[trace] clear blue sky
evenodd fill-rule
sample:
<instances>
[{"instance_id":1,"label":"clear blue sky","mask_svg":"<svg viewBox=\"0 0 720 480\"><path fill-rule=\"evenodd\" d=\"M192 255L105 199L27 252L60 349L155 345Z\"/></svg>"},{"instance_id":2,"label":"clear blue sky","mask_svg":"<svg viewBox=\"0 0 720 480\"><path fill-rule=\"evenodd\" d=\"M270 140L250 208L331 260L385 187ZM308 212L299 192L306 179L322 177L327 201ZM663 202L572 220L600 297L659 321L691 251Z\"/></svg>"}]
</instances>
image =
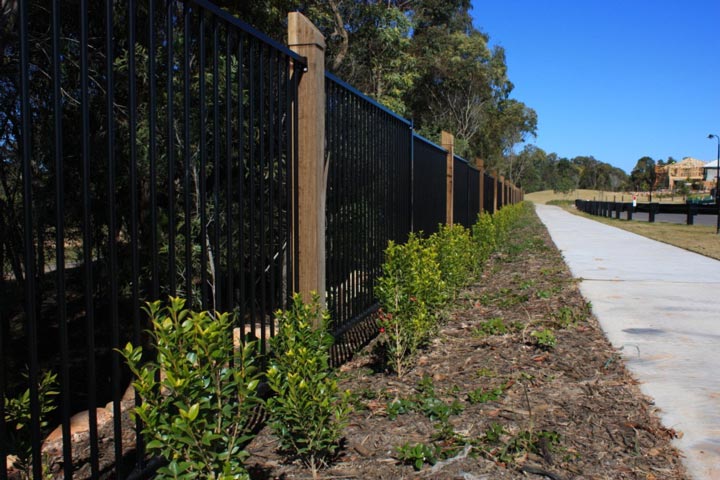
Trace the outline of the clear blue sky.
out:
<instances>
[{"instance_id":1,"label":"clear blue sky","mask_svg":"<svg viewBox=\"0 0 720 480\"><path fill-rule=\"evenodd\" d=\"M720 134L720 0L472 0L474 25L489 35L491 45L501 45L506 51L509 78L515 86L512 96L534 109L538 115L537 138L528 140L549 153L554 152L563 157L589 155L629 172L640 157L649 156L655 159L694 157L706 161L715 160L717 151L716 139L706 139L709 133Z\"/></svg>"}]
</instances>

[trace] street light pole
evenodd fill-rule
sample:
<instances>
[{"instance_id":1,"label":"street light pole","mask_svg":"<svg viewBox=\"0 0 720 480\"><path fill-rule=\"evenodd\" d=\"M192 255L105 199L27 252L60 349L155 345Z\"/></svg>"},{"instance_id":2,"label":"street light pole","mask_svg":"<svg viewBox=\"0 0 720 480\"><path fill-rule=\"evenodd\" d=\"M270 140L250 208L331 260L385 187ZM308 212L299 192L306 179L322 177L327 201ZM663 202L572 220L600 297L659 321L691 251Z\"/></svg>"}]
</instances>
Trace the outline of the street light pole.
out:
<instances>
[{"instance_id":1,"label":"street light pole","mask_svg":"<svg viewBox=\"0 0 720 480\"><path fill-rule=\"evenodd\" d=\"M717 215L716 234L720 234L720 136L713 134L709 134L708 139L716 138L718 146L717 149L716 172L716 180L715 199L717 211Z\"/></svg>"}]
</instances>

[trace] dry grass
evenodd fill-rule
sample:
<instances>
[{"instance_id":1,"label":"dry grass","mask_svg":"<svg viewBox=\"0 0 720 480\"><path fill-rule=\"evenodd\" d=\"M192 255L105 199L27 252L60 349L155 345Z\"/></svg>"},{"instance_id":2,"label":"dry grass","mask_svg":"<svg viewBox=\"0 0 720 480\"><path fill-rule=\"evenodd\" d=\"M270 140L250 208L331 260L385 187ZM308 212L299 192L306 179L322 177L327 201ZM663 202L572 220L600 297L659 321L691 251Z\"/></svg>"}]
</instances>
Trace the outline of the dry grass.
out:
<instances>
[{"instance_id":1,"label":"dry grass","mask_svg":"<svg viewBox=\"0 0 720 480\"><path fill-rule=\"evenodd\" d=\"M614 192L594 190L579 189L566 194L549 190L530 193L525 195L525 199L533 202L537 204L545 204L552 200L569 200L573 201L577 199L589 200L614 201L619 201L628 202L632 201L632 193L624 192ZM680 196L672 196L668 197L662 196L662 203L680 203L684 202L684 198ZM649 202L648 196L644 194L638 194L637 202ZM656 193L653 198L656 202L659 198Z\"/></svg>"},{"instance_id":2,"label":"dry grass","mask_svg":"<svg viewBox=\"0 0 720 480\"><path fill-rule=\"evenodd\" d=\"M622 220L594 216L577 211L573 206L566 209L572 213L646 237L716 259L720 260L720 236L716 234L716 226L674 224L663 222L657 222L653 223Z\"/></svg>"}]
</instances>

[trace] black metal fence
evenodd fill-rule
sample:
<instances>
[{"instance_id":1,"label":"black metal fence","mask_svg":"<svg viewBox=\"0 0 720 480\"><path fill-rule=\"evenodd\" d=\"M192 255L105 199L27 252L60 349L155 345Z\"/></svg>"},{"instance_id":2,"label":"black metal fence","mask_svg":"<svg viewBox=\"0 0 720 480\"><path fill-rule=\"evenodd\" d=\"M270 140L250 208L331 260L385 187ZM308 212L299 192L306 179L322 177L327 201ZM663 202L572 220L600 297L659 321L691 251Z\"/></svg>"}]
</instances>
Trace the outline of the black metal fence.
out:
<instances>
[{"instance_id":1,"label":"black metal fence","mask_svg":"<svg viewBox=\"0 0 720 480\"><path fill-rule=\"evenodd\" d=\"M298 131L297 92L304 59L204 0L138 0L95 2L83 0L8 2L0 27L3 57L0 61L0 179L0 478L8 478L7 456L28 453L32 478L44 478L44 468L59 478L130 478L145 470L143 446L128 415L135 402L129 375L117 350L127 342L144 343L147 320L140 308L145 302L173 295L186 297L191 307L235 312L240 334L260 338L262 353L275 330L271 313L284 305L292 292L297 254L292 250L294 221L304 212L293 212ZM446 219L446 150L413 133L411 124L333 76L326 75L327 200L326 209L327 302L338 337L376 308L373 291L388 240L403 242L411 230L432 234ZM456 156L453 199L455 222L470 226L479 212L480 172ZM56 376L56 408L47 409L41 390L46 371ZM485 209L491 211L495 192L493 178L484 173ZM86 419L86 431L70 425Z\"/></svg>"},{"instance_id":2,"label":"black metal fence","mask_svg":"<svg viewBox=\"0 0 720 480\"><path fill-rule=\"evenodd\" d=\"M326 167L328 171L326 215L326 233L327 305L332 318L334 335L340 335L375 309L376 302L373 290L383 259L383 252L389 240L404 242L410 230L411 157L412 135L410 122L383 107L332 75L326 74Z\"/></svg>"},{"instance_id":3,"label":"black metal fence","mask_svg":"<svg viewBox=\"0 0 720 480\"><path fill-rule=\"evenodd\" d=\"M453 221L469 229L477 220L480 205L479 196L479 170L460 157L455 154L454 158L453 181Z\"/></svg>"},{"instance_id":4,"label":"black metal fence","mask_svg":"<svg viewBox=\"0 0 720 480\"><path fill-rule=\"evenodd\" d=\"M60 477L125 477L142 466L142 445L138 445L122 399L131 379L116 349L128 342L143 343L146 320L140 308L144 301L182 294L194 307L237 311L241 329L264 340L273 333L271 311L286 304L290 253L291 187L295 94L302 59L204 0L101 2L14 2L0 26L4 51L0 76L0 278L0 478L7 478L6 456L31 453L33 478L44 478L42 462ZM57 374L57 409L46 413L38 392L45 371ZM77 437L70 418L79 412L88 418L88 431ZM29 421L19 418L12 399L21 399L27 389ZM59 426L57 451L45 438L44 421L50 429Z\"/></svg>"},{"instance_id":5,"label":"black metal fence","mask_svg":"<svg viewBox=\"0 0 720 480\"><path fill-rule=\"evenodd\" d=\"M413 146L413 230L429 236L437 231L439 225L445 223L446 217L446 150L439 146L418 135L413 135Z\"/></svg>"},{"instance_id":6,"label":"black metal fence","mask_svg":"<svg viewBox=\"0 0 720 480\"><path fill-rule=\"evenodd\" d=\"M483 175L484 188L483 193L483 209L489 213L494 213L495 209L494 203L496 198L497 198L495 188L495 178L488 173L486 171Z\"/></svg>"},{"instance_id":7,"label":"black metal fence","mask_svg":"<svg viewBox=\"0 0 720 480\"><path fill-rule=\"evenodd\" d=\"M667 214L684 215L686 224L689 225L694 225L696 215L718 215L718 209L716 205L699 205L695 203L688 202L683 204L659 203L637 203L634 207L632 202L599 201L595 200L583 200L577 199L575 203L576 208L581 211L593 215L611 218L633 220L633 214L639 212L647 214L648 222L652 223L656 220L656 216L662 214Z\"/></svg>"}]
</instances>

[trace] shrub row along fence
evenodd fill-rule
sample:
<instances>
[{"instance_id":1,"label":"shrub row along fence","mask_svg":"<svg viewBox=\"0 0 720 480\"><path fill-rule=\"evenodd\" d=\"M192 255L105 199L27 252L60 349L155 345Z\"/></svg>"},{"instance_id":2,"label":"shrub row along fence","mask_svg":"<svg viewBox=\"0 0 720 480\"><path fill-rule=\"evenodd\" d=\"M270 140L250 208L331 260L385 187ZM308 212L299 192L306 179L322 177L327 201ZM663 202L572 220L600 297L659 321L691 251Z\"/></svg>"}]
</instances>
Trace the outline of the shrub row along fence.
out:
<instances>
[{"instance_id":1,"label":"shrub row along fence","mask_svg":"<svg viewBox=\"0 0 720 480\"><path fill-rule=\"evenodd\" d=\"M593 215L611 218L632 220L634 212L640 212L647 213L649 222L655 222L656 215L661 214L671 214L686 215L686 225L693 225L695 220L695 215L718 215L718 207L715 205L701 205L689 202L682 204L652 203L637 203L634 207L632 202L589 201L577 199L575 203L576 208L581 211Z\"/></svg>"},{"instance_id":2,"label":"shrub row along fence","mask_svg":"<svg viewBox=\"0 0 720 480\"><path fill-rule=\"evenodd\" d=\"M145 302L178 294L194 308L235 312L235 335L259 337L263 354L274 331L273 311L285 307L293 291L318 291L328 304L335 336L342 335L376 308L373 290L388 240L403 242L411 231L435 232L440 223L472 224L478 213L522 200L520 189L454 155L452 136L444 134L441 147L413 133L411 124L323 70L322 37L299 13L289 16L289 49L204 0L54 1L10 2L0 29L4 56L0 64L0 318L0 479L19 466L30 478L43 479L48 472L60 478L131 478L146 470L144 450L128 412L136 404L128 372L117 349L128 343L144 344L149 321L141 309Z\"/></svg>"}]
</instances>

